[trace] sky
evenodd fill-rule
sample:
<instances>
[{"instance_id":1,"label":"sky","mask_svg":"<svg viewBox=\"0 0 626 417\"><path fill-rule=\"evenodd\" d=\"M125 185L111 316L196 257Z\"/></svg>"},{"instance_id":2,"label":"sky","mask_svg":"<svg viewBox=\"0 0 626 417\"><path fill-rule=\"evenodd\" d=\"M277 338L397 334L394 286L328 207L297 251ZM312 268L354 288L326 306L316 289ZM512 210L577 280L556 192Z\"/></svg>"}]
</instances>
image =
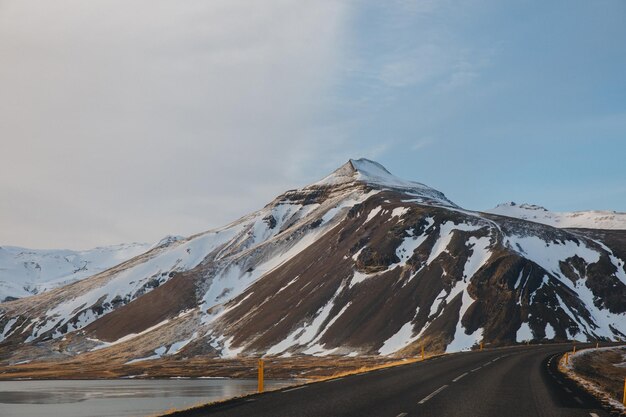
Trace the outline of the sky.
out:
<instances>
[{"instance_id":1,"label":"sky","mask_svg":"<svg viewBox=\"0 0 626 417\"><path fill-rule=\"evenodd\" d=\"M557 211L596 209L626 211L626 1L618 0L499 1L495 0L344 0L187 1L161 0L0 0L0 245L81 249L124 242L155 242L167 234L187 235L218 227L265 205L281 192L315 182L351 158L366 157L378 161L397 176L422 182L445 193L452 201L468 209L487 209L506 201L535 203Z\"/></svg>"}]
</instances>

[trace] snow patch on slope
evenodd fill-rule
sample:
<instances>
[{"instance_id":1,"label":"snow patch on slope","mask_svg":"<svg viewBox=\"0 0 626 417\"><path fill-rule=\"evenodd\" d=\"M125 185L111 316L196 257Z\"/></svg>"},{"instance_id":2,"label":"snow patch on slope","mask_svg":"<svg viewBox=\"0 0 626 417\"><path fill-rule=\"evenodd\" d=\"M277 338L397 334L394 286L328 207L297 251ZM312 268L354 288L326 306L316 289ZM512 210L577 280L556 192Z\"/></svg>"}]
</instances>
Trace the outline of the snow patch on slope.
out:
<instances>
[{"instance_id":1,"label":"snow patch on slope","mask_svg":"<svg viewBox=\"0 0 626 417\"><path fill-rule=\"evenodd\" d=\"M382 208L383 207L379 206L370 211L364 223L365 224L367 223L377 215L382 209Z\"/></svg>"},{"instance_id":2,"label":"snow patch on slope","mask_svg":"<svg viewBox=\"0 0 626 417\"><path fill-rule=\"evenodd\" d=\"M483 338L483 329L481 328L478 329L471 334L467 334L465 328L458 322L453 341L446 347L446 353L463 351L466 350L470 350L473 346L478 345Z\"/></svg>"},{"instance_id":3,"label":"snow patch on slope","mask_svg":"<svg viewBox=\"0 0 626 417\"><path fill-rule=\"evenodd\" d=\"M320 308L312 320L305 322L279 343L267 350L267 355L274 355L282 353L292 347L299 346L305 346L320 339L323 331L331 325L334 320L329 321L329 324L324 328L321 327L328 318L332 309L333 309L335 300L344 288L343 284L325 305ZM343 313L346 307L340 312ZM320 336L316 338L319 334Z\"/></svg>"},{"instance_id":4,"label":"snow patch on slope","mask_svg":"<svg viewBox=\"0 0 626 417\"><path fill-rule=\"evenodd\" d=\"M414 326L413 321L419 312L419 307L413 319L404 324L398 331L384 342L378 352L382 355L390 355L402 349L417 340L420 335L414 335Z\"/></svg>"},{"instance_id":5,"label":"snow patch on slope","mask_svg":"<svg viewBox=\"0 0 626 417\"><path fill-rule=\"evenodd\" d=\"M468 259L464 267L464 278L472 278L476 272L488 261L491 256L491 251L489 250L490 244L490 237L484 237L478 238L471 236L467 243L472 249L472 254Z\"/></svg>"},{"instance_id":6,"label":"snow patch on slope","mask_svg":"<svg viewBox=\"0 0 626 417\"><path fill-rule=\"evenodd\" d=\"M354 271L351 279L349 283L349 288L351 288L356 285L369 279L379 275L378 273L367 274L359 271Z\"/></svg>"},{"instance_id":7,"label":"snow patch on slope","mask_svg":"<svg viewBox=\"0 0 626 417\"><path fill-rule=\"evenodd\" d=\"M427 225L424 227L425 233L416 237L410 229L406 231L407 236L403 240L396 250L396 255L400 260L398 263L391 265L389 269L392 269L397 266L404 267L406 263L413 255L416 249L420 247L430 235L428 231L434 223L434 219L430 217L425 219Z\"/></svg>"},{"instance_id":8,"label":"snow patch on slope","mask_svg":"<svg viewBox=\"0 0 626 417\"><path fill-rule=\"evenodd\" d=\"M574 256L578 256L583 259L589 264L598 262L600 258L600 254L596 251L584 245L571 240L563 241L547 241L535 236L516 236L514 235L505 237L505 242L511 248L532 260L548 271L558 276L561 276L560 267L560 261L563 261Z\"/></svg>"},{"instance_id":9,"label":"snow patch on slope","mask_svg":"<svg viewBox=\"0 0 626 417\"><path fill-rule=\"evenodd\" d=\"M528 323L527 322L523 322L518 330L516 334L516 340L519 344L520 343L531 340L534 338L532 331Z\"/></svg>"},{"instance_id":10,"label":"snow patch on slope","mask_svg":"<svg viewBox=\"0 0 626 417\"><path fill-rule=\"evenodd\" d=\"M452 239L453 234L456 230L465 231L475 231L480 229L485 226L479 226L467 224L456 224L450 220L440 225L440 232L439 237L432 250L426 263L430 264L441 254L446 250Z\"/></svg>"},{"instance_id":11,"label":"snow patch on slope","mask_svg":"<svg viewBox=\"0 0 626 417\"><path fill-rule=\"evenodd\" d=\"M388 355L394 353L409 344L413 336L413 324L410 320L400 328L397 333L392 336L384 342L383 346L379 350L379 354L384 355Z\"/></svg>"}]
</instances>

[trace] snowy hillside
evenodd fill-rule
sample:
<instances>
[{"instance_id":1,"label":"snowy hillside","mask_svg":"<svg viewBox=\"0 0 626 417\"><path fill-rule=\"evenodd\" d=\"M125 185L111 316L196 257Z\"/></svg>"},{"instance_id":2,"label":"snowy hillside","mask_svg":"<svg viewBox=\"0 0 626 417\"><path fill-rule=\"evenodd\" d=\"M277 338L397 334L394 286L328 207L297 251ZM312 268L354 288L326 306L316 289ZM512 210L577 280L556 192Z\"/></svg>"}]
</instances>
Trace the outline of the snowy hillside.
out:
<instances>
[{"instance_id":1,"label":"snowy hillside","mask_svg":"<svg viewBox=\"0 0 626 417\"><path fill-rule=\"evenodd\" d=\"M6 299L22 298L70 283L98 273L138 255L148 250L150 244L132 243L97 248L83 251L61 250L44 250L5 246L0 247L0 302Z\"/></svg>"},{"instance_id":2,"label":"snowy hillside","mask_svg":"<svg viewBox=\"0 0 626 417\"><path fill-rule=\"evenodd\" d=\"M499 205L484 212L527 220L560 228L578 228L601 229L615 229L626 230L626 213L610 211L590 211L568 212L556 212L550 211L543 207L529 204L518 204L512 202Z\"/></svg>"},{"instance_id":3,"label":"snowy hillside","mask_svg":"<svg viewBox=\"0 0 626 417\"><path fill-rule=\"evenodd\" d=\"M8 311L15 307L34 316L23 323L25 317L15 318L0 335L0 342L20 330L20 334L26 330L27 340L35 340L42 337L58 337L69 331L81 329L101 317L167 283L175 274L198 268L203 264L210 264L210 278L199 284L204 294L203 299L198 301L208 309L237 295L266 272L287 261L309 245L335 221L337 217L345 215L350 208L368 196L362 189L352 189L334 194L332 190L328 190L324 199L307 198L312 194L319 193L319 188L309 191L289 191L264 208L222 228L185 238L167 239L166 245L158 246L135 258L122 267L115 268L93 277L25 301L19 300L4 306ZM289 230L294 234L276 244L272 238ZM169 297L175 299L182 286L178 286ZM246 259L238 262L244 254ZM42 306L32 308L33 304ZM0 331L3 326L0 319Z\"/></svg>"},{"instance_id":4,"label":"snowy hillside","mask_svg":"<svg viewBox=\"0 0 626 417\"><path fill-rule=\"evenodd\" d=\"M285 192L261 209L224 227L185 238L172 238L121 265L78 282L26 299L0 304L0 359L15 361L83 355L86 359L105 356L123 363L171 357L259 355L414 355L423 344L431 351L456 351L469 349L481 342L499 346L528 340L613 340L626 337L626 231L564 230L512 217L463 210L446 198L444 194L425 185L400 179L372 160L351 160L322 180L304 188Z\"/></svg>"}]
</instances>

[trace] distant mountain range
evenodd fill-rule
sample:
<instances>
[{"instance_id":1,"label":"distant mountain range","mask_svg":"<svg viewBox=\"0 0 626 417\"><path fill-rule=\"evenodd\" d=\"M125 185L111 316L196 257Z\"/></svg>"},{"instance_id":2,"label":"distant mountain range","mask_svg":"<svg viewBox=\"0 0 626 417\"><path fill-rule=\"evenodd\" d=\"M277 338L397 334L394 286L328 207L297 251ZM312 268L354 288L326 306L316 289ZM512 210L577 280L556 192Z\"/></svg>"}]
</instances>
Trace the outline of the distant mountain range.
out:
<instances>
[{"instance_id":1,"label":"distant mountain range","mask_svg":"<svg viewBox=\"0 0 626 417\"><path fill-rule=\"evenodd\" d=\"M500 205L493 213L465 210L447 199L444 194L425 185L395 177L375 161L351 160L322 180L298 190L287 191L266 206L222 228L183 238L169 239L124 262L82 280L29 297L0 304L0 357L5 363L106 353L109 359L129 362L166 357L176 359L196 356L231 357L239 355L414 355L423 344L430 351L457 351L471 348L482 342L496 346L532 340L613 340L626 338L626 230L619 230L620 214L610 222L588 215L582 223L565 223L570 214L554 214L532 206ZM577 229L563 229L544 224L548 220ZM528 213L542 214L524 220Z\"/></svg>"},{"instance_id":2,"label":"distant mountain range","mask_svg":"<svg viewBox=\"0 0 626 417\"><path fill-rule=\"evenodd\" d=\"M544 224L560 228L614 229L626 230L626 213L622 213L613 211L589 211L567 212L556 212L550 211L543 207L529 204L518 204L512 202L501 204L486 212L494 214L522 219Z\"/></svg>"},{"instance_id":3,"label":"distant mountain range","mask_svg":"<svg viewBox=\"0 0 626 417\"><path fill-rule=\"evenodd\" d=\"M144 252L150 248L150 244L132 243L97 248L83 251L30 249L10 246L0 246L0 302L25 297L43 292L94 275Z\"/></svg>"}]
</instances>

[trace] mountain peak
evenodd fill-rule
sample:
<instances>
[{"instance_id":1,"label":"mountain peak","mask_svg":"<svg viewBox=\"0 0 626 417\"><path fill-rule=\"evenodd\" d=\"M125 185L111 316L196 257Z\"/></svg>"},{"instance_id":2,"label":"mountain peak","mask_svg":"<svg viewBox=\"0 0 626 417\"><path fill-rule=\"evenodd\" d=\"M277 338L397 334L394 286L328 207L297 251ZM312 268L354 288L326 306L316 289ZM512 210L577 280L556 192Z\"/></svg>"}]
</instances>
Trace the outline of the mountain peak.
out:
<instances>
[{"instance_id":1,"label":"mountain peak","mask_svg":"<svg viewBox=\"0 0 626 417\"><path fill-rule=\"evenodd\" d=\"M358 159L350 159L348 162L356 171L361 172L365 172L378 171L386 175L392 175L383 165L375 161L364 158Z\"/></svg>"},{"instance_id":2,"label":"mountain peak","mask_svg":"<svg viewBox=\"0 0 626 417\"><path fill-rule=\"evenodd\" d=\"M380 163L364 158L358 159L349 159L348 161L322 180L313 185L332 185L352 182L356 181L365 182L370 182L383 179L394 183L403 182L407 182L394 176Z\"/></svg>"},{"instance_id":3,"label":"mountain peak","mask_svg":"<svg viewBox=\"0 0 626 417\"><path fill-rule=\"evenodd\" d=\"M322 180L311 185L312 186L333 186L354 183L363 183L378 188L398 190L414 195L417 197L423 197L441 204L455 206L452 202L447 199L443 193L418 182L406 180L393 175L380 163L364 158L351 159Z\"/></svg>"}]
</instances>

